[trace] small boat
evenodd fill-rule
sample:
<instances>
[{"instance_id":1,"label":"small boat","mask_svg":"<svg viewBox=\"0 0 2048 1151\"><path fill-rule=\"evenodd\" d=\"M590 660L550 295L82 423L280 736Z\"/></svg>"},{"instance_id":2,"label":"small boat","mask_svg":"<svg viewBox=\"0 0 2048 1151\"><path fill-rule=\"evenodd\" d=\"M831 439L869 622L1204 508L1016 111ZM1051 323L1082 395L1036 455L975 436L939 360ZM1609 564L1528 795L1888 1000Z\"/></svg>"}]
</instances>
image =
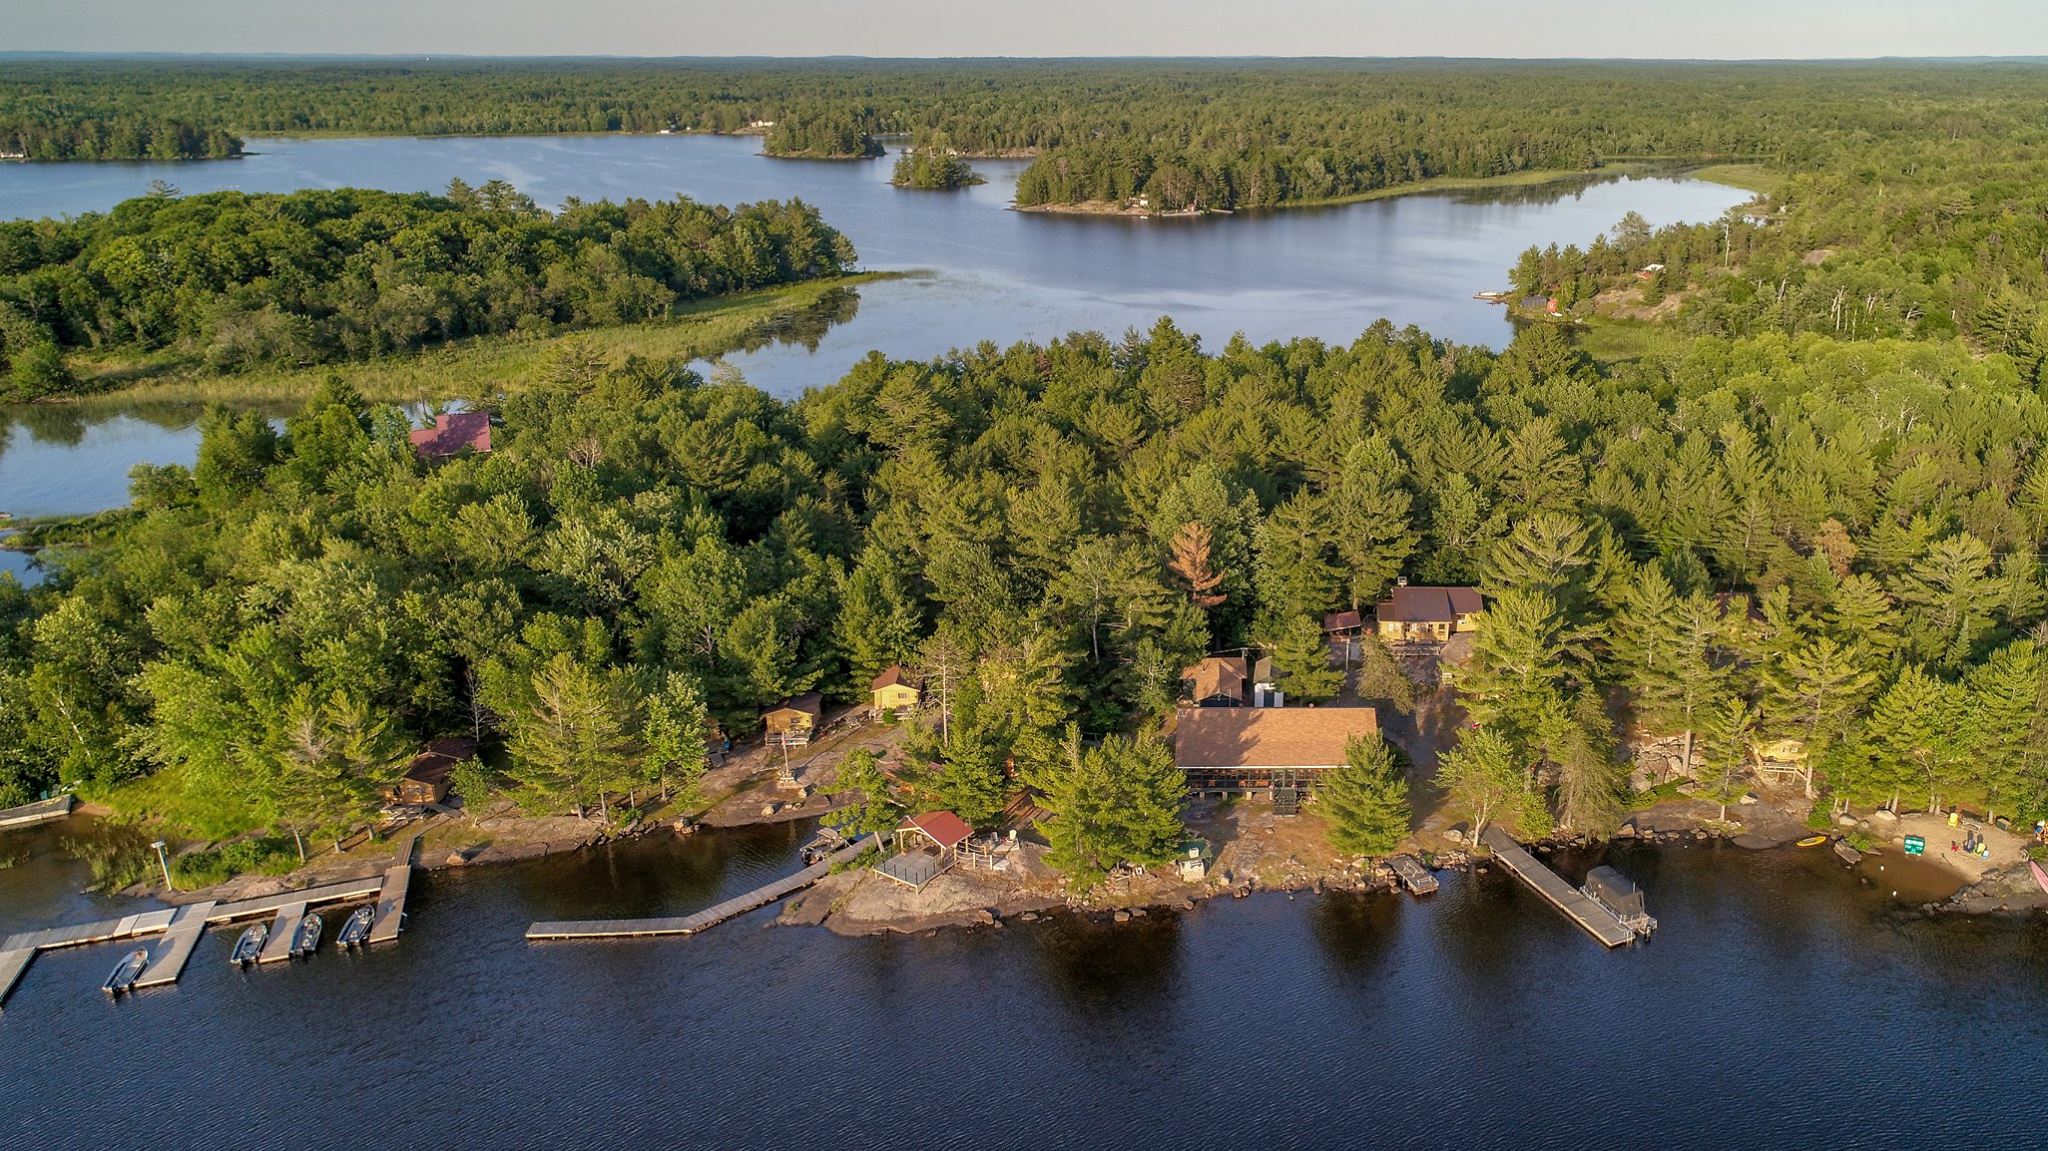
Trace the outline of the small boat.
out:
<instances>
[{"instance_id":1,"label":"small boat","mask_svg":"<svg viewBox=\"0 0 2048 1151\"><path fill-rule=\"evenodd\" d=\"M245 966L256 961L268 939L270 928L268 924L260 922L251 926L244 931L233 948L230 959L231 964L238 967Z\"/></svg>"},{"instance_id":2,"label":"small boat","mask_svg":"<svg viewBox=\"0 0 2048 1151\"><path fill-rule=\"evenodd\" d=\"M1823 845L1828 841L1829 837L1825 835L1813 835L1797 841L1796 847L1807 848Z\"/></svg>"},{"instance_id":3,"label":"small boat","mask_svg":"<svg viewBox=\"0 0 2048 1151\"><path fill-rule=\"evenodd\" d=\"M2042 888L2044 892L2048 892L2048 870L2044 870L2039 862L2029 860L2029 867L2032 875L2037 884Z\"/></svg>"},{"instance_id":4,"label":"small boat","mask_svg":"<svg viewBox=\"0 0 2048 1151\"><path fill-rule=\"evenodd\" d=\"M308 913L300 921L294 933L293 940L289 953L292 958L306 957L312 955L317 948L324 926L324 922L318 913Z\"/></svg>"},{"instance_id":5,"label":"small boat","mask_svg":"<svg viewBox=\"0 0 2048 1151\"><path fill-rule=\"evenodd\" d=\"M149 958L148 948L138 948L123 958L115 967L103 985L103 990L111 997L130 990L147 965Z\"/></svg>"},{"instance_id":6,"label":"small boat","mask_svg":"<svg viewBox=\"0 0 2048 1151\"><path fill-rule=\"evenodd\" d=\"M375 909L369 905L359 908L348 917L337 936L338 943L345 948L353 948L367 943L369 934L375 919Z\"/></svg>"}]
</instances>

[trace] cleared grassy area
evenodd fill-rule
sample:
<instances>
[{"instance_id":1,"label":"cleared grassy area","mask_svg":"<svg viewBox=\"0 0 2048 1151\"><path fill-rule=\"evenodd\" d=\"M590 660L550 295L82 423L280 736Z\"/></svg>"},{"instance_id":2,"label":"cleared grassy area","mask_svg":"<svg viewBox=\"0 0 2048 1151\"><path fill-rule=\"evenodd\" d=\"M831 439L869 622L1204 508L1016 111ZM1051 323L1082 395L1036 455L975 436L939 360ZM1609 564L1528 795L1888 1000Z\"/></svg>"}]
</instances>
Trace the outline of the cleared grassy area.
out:
<instances>
[{"instance_id":1,"label":"cleared grassy area","mask_svg":"<svg viewBox=\"0 0 2048 1151\"><path fill-rule=\"evenodd\" d=\"M311 394L327 377L339 376L372 401L397 402L472 397L517 387L562 342L574 339L605 358L696 359L730 352L827 303L831 294L879 279L894 278L898 273L867 273L694 302L678 308L672 318L661 322L579 330L547 337L497 336L457 341L412 354L367 361L344 361L301 367L261 367L237 373L212 372L185 355L159 354L142 357L77 357L71 368L97 390L75 398L80 402L232 402L289 401Z\"/></svg>"},{"instance_id":2,"label":"cleared grassy area","mask_svg":"<svg viewBox=\"0 0 2048 1151\"><path fill-rule=\"evenodd\" d=\"M1656 323L1630 320L1598 319L1576 328L1574 334L1579 347L1593 359L1604 364L1617 364L1635 361L1683 342L1685 338Z\"/></svg>"},{"instance_id":3,"label":"cleared grassy area","mask_svg":"<svg viewBox=\"0 0 2048 1151\"><path fill-rule=\"evenodd\" d=\"M1776 194L1784 184L1784 176L1757 164L1745 163L1722 163L1688 170L1685 174L1691 178L1766 194Z\"/></svg>"}]
</instances>

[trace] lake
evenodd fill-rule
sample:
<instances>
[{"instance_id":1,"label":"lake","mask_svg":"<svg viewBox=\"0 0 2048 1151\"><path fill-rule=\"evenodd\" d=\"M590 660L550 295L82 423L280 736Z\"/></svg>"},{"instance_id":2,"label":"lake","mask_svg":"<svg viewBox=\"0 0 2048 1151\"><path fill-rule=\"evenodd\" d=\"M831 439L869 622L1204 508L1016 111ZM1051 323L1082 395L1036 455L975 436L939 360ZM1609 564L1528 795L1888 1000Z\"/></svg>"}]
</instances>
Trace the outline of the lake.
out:
<instances>
[{"instance_id":1,"label":"lake","mask_svg":"<svg viewBox=\"0 0 2048 1151\"><path fill-rule=\"evenodd\" d=\"M909 191L887 185L891 162L806 162L763 158L754 139L693 136L586 136L527 138L250 140L254 155L235 161L111 164L0 164L0 218L72 214L108 208L163 178L187 193L232 188L255 192L357 184L396 190L440 190L452 179L506 179L550 207L568 199L688 196L720 204L796 196L818 205L826 220L853 238L866 268L919 273L859 287L857 303L822 330L726 358L749 382L783 398L833 382L870 350L925 359L984 342L1046 341L1079 329L1121 335L1167 314L1215 348L1237 331L1258 342L1306 335L1345 343L1382 316L1458 342L1498 346L1511 334L1502 309L1470 298L1476 291L1506 287L1507 267L1531 244L1586 242L1634 209L1656 224L1713 218L1748 196L1729 187L1691 180L1646 177L1486 194L1428 194L1341 206L1200 219L1149 220L1052 216L1007 209L1021 161L976 162L989 183L956 192ZM127 469L137 462L190 463L196 454L195 411L131 414L97 404L53 435L19 408L0 410L0 509L19 515L76 514L125 503Z\"/></svg>"},{"instance_id":2,"label":"lake","mask_svg":"<svg viewBox=\"0 0 2048 1151\"><path fill-rule=\"evenodd\" d=\"M10 1146L56 1149L148 1146L298 1147L783 1147L795 1145L1022 1148L1167 1147L2039 1147L2037 1077L2048 1069L2048 924L1927 920L1905 913L1819 852L1633 845L1611 858L1642 883L1662 927L1651 944L1608 953L1502 874L1449 874L1436 897L1260 895L1117 925L1071 917L917 936L847 940L755 913L692 939L534 945L520 939L531 919L688 912L792 869L806 825L675 836L664 833L566 857L418 876L407 933L395 947L242 973L224 963L235 932L210 933L179 985L110 1004L97 989L121 944L41 956L0 1018L0 1123ZM75 892L85 872L56 849L65 828L0 835L19 863L0 871L0 932L123 907Z\"/></svg>"}]
</instances>

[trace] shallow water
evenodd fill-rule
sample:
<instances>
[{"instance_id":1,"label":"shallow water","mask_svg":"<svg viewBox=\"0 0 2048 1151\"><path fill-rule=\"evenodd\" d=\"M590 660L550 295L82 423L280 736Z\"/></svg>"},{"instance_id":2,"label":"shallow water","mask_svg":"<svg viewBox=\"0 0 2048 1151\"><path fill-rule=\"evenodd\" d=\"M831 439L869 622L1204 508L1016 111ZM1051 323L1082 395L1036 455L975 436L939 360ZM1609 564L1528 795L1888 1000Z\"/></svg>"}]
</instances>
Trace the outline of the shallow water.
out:
<instances>
[{"instance_id":1,"label":"shallow water","mask_svg":"<svg viewBox=\"0 0 2048 1151\"><path fill-rule=\"evenodd\" d=\"M978 162L989 183L949 194L900 190L887 185L890 163L778 161L760 157L756 140L712 137L589 136L532 138L251 140L256 154L242 160L183 163L0 165L0 218L101 211L165 178L188 193L228 188L270 192L354 184L406 191L442 189L451 178L509 180L547 205L568 198L690 196L721 203L801 196L855 241L865 268L922 273L867 285L790 338L726 357L749 382L783 398L831 383L874 348L896 357L928 358L988 341L1049 340L1080 329L1117 336L1167 315L1215 348L1239 331L1258 343L1306 335L1346 343L1381 316L1463 343L1499 345L1511 334L1502 309L1470 298L1475 291L1504 287L1508 266L1530 244L1587 242L1633 208L1655 224L1712 218L1745 196L1732 188L1684 179L1638 178L1479 195L1431 194L1327 208L1173 221L1065 217L1007 210L1021 161ZM126 502L126 472L135 462L188 463L197 455L192 412L137 415L97 404L53 431L38 413L0 406L0 510L37 515L89 512Z\"/></svg>"},{"instance_id":2,"label":"shallow water","mask_svg":"<svg viewBox=\"0 0 2048 1151\"><path fill-rule=\"evenodd\" d=\"M1607 953L1502 874L1449 875L1437 897L1264 895L1116 925L1064 917L1038 924L853 941L748 915L695 939L530 945L519 934L533 918L689 912L794 867L802 826L641 839L571 857L419 876L407 935L394 947L241 975L224 964L233 933L209 935L179 986L110 1005L96 989L119 944L40 957L0 1021L0 1127L20 1146L268 1146L286 1124L301 1146L785 1147L796 1143L979 1147L1240 1146L1506 1147L2035 1145L2031 1081L2048 1066L2048 928L2041 923L1927 921L1908 915L1820 853L1685 846L1617 849L1611 859L1642 883L1662 929L1650 945ZM24 921L19 888L0 870L0 930Z\"/></svg>"}]
</instances>

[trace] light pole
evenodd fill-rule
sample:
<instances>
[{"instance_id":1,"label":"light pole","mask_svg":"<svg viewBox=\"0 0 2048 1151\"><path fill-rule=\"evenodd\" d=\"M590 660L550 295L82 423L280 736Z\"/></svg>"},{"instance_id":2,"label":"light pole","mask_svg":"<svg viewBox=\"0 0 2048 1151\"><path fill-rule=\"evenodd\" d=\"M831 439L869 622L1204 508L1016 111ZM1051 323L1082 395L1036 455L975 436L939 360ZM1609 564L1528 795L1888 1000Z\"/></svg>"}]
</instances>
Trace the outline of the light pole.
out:
<instances>
[{"instance_id":1,"label":"light pole","mask_svg":"<svg viewBox=\"0 0 2048 1151\"><path fill-rule=\"evenodd\" d=\"M167 857L165 853L166 843L162 838L151 843L159 856L159 860L167 890L175 890L168 867Z\"/></svg>"}]
</instances>

